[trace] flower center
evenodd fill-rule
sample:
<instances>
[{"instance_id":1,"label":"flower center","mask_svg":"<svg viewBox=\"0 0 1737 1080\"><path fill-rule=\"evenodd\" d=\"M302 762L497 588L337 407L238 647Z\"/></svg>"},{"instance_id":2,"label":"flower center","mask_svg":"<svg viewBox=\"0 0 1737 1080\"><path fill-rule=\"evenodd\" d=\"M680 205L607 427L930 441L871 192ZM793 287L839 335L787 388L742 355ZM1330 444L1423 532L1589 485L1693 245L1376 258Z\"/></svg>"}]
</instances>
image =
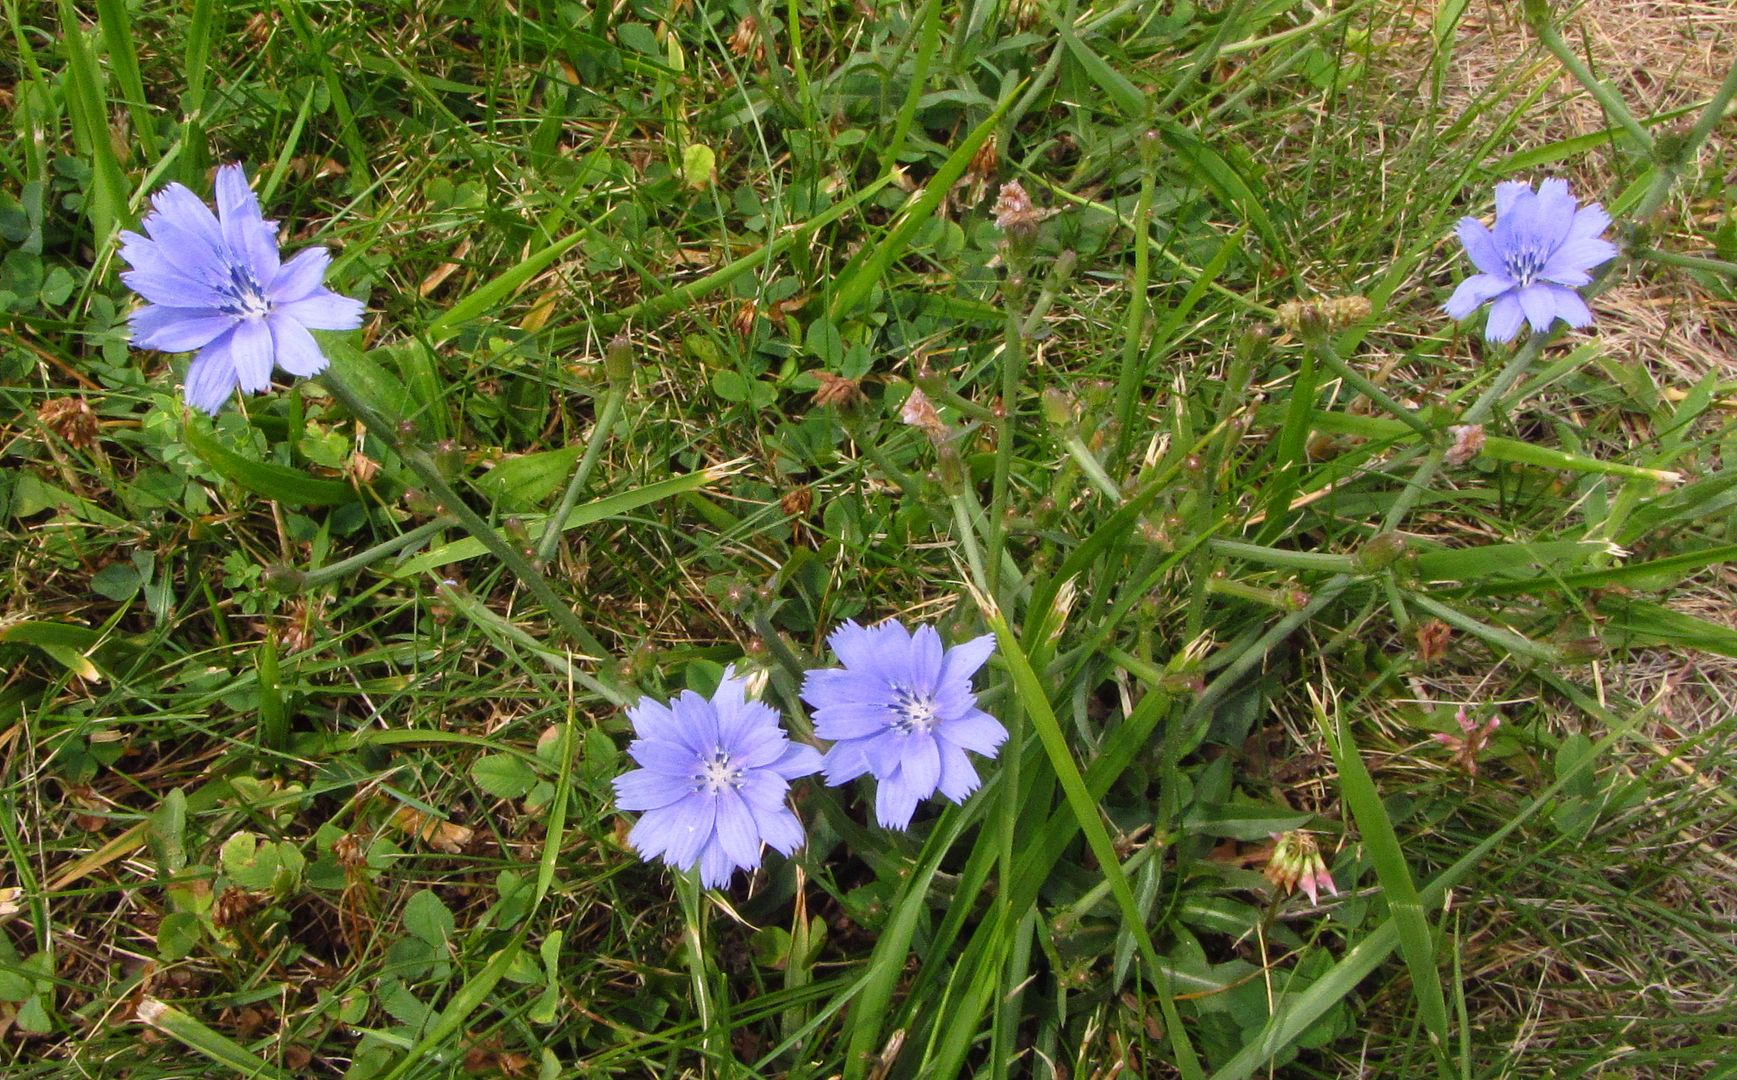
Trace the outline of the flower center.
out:
<instances>
[{"instance_id":1,"label":"flower center","mask_svg":"<svg viewBox=\"0 0 1737 1080\"><path fill-rule=\"evenodd\" d=\"M1532 284L1545 267L1550 253L1544 250L1535 242L1527 242L1516 246L1504 253L1504 263L1510 277L1523 287Z\"/></svg>"},{"instance_id":2,"label":"flower center","mask_svg":"<svg viewBox=\"0 0 1737 1080\"><path fill-rule=\"evenodd\" d=\"M933 729L937 722L936 705L932 697L900 687L894 687L894 703L888 707L893 716L890 726L898 734L909 734L913 732L927 733Z\"/></svg>"},{"instance_id":3,"label":"flower center","mask_svg":"<svg viewBox=\"0 0 1737 1080\"><path fill-rule=\"evenodd\" d=\"M254 319L262 318L270 313L272 305L251 269L241 262L232 262L228 264L229 282L218 284L218 291L225 299L219 310L228 315Z\"/></svg>"},{"instance_id":4,"label":"flower center","mask_svg":"<svg viewBox=\"0 0 1737 1080\"><path fill-rule=\"evenodd\" d=\"M744 770L739 766L732 765L730 755L721 747L717 747L709 757L701 758L694 776L694 791L716 796L726 790L740 788L744 778Z\"/></svg>"}]
</instances>

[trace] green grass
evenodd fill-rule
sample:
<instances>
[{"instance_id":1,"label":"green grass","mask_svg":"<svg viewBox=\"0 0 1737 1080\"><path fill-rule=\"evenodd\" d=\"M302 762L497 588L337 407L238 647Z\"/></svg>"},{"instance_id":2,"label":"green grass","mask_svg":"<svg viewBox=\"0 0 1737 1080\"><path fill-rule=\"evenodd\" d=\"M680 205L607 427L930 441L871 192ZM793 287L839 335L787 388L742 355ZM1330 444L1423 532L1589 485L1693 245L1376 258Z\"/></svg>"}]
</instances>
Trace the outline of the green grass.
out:
<instances>
[{"instance_id":1,"label":"green grass","mask_svg":"<svg viewBox=\"0 0 1737 1080\"><path fill-rule=\"evenodd\" d=\"M1719 121L1737 83L1650 116L1615 80L1589 86L1607 129L1561 131L1554 111L1599 69L1570 10L1543 33L1444 3L1427 26L1382 0L1312 10L1281 3L908 5L26 4L10 0L0 62L12 126L0 151L0 581L0 1061L8 1076L1112 1076L1703 1076L1733 1039L1733 673L1727 566L1736 554L1728 367L1684 383L1662 344L1602 336L1639 289L1666 290L1727 345L1737 199ZM1014 735L965 805L930 804L905 834L876 828L868 788L797 785L807 848L710 894L633 856L610 792L631 734L622 703L715 685L725 664L757 672L798 738L811 730L796 690L838 621L896 616L999 640L978 692ZM178 398L187 359L130 350L116 239L170 180L208 194L212 165L242 161L289 248L329 245L333 287L368 300L364 330L326 338L333 374L196 416ZM1502 348L1438 311L1467 266L1450 234L1460 215L1487 217L1496 180L1551 175L1613 208L1631 251L1597 284L1601 328ZM1313 904L1262 877L1270 834L1311 832L1341 890ZM1372 305L1355 324L1287 335L1273 325L1282 304L1351 295ZM1030 253L1004 247L991 203L1016 178L1045 213ZM1470 775L1439 742L1459 708L1503 722ZM938 446L899 414L919 385L949 432ZM1448 465L1449 426L1478 422L1488 439L1471 464ZM816 372L863 381L860 407L818 404Z\"/></svg>"}]
</instances>

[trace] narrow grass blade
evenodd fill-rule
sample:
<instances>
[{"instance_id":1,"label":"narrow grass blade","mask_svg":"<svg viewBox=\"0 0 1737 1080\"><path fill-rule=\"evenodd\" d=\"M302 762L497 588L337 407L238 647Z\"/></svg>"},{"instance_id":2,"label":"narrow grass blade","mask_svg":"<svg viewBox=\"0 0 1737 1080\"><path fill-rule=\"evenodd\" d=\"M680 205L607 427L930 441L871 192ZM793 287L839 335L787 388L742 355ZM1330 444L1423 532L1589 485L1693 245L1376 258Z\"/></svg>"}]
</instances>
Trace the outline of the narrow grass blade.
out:
<instances>
[{"instance_id":1,"label":"narrow grass blade","mask_svg":"<svg viewBox=\"0 0 1737 1080\"><path fill-rule=\"evenodd\" d=\"M1400 936L1392 915L1340 959L1331 969L1270 1017L1264 1027L1211 1076L1211 1080L1249 1080L1355 988L1383 962L1399 944ZM1626 721L1610 723L1610 733L1594 745L1591 752L1568 767L1509 820L1426 885L1418 894L1419 907L1440 905L1449 890L1474 869L1510 835L1552 803L1562 790L1579 779L1610 747L1627 736L1650 717L1651 709L1639 709ZM1594 702L1577 700L1576 704L1601 712Z\"/></svg>"},{"instance_id":2,"label":"narrow grass blade","mask_svg":"<svg viewBox=\"0 0 1737 1080\"><path fill-rule=\"evenodd\" d=\"M90 160L92 168L91 188L85 202L98 252L104 250L128 215L128 191L109 129L107 97L100 67L81 26L80 17L70 0L57 0L63 39L67 53L67 106L78 150Z\"/></svg>"},{"instance_id":3,"label":"narrow grass blade","mask_svg":"<svg viewBox=\"0 0 1737 1080\"><path fill-rule=\"evenodd\" d=\"M459 299L447 310L429 322L425 332L429 341L437 345L451 337L468 322L497 308L533 278L591 234L593 227L588 225L534 253Z\"/></svg>"},{"instance_id":4,"label":"narrow grass blade","mask_svg":"<svg viewBox=\"0 0 1737 1080\"><path fill-rule=\"evenodd\" d=\"M715 467L676 477L598 499L575 508L560 527L563 532L624 514L630 511L671 497L701 489L729 474ZM427 551L394 567L394 572L403 575L419 574L487 553L487 548L475 537L466 537ZM532 540L539 539L550 523L546 520L529 525Z\"/></svg>"},{"instance_id":5,"label":"narrow grass blade","mask_svg":"<svg viewBox=\"0 0 1737 1080\"><path fill-rule=\"evenodd\" d=\"M1068 749L1067 740L1052 709L1037 673L1032 669L1018 639L998 608L986 597L977 594L976 599L1014 681L1014 690L1032 723L1082 833L1097 860L1140 951L1158 988L1166 1027L1176 1065L1188 1080L1204 1075L1175 1009L1168 985L1167 966L1160 961L1135 896L1127 880L1094 799Z\"/></svg>"},{"instance_id":6,"label":"narrow grass blade","mask_svg":"<svg viewBox=\"0 0 1737 1080\"><path fill-rule=\"evenodd\" d=\"M835 322L865 301L875 285L904 250L916 231L931 220L937 209L964 173L982 145L994 131L1014 100L1014 93L1006 95L989 117L979 124L949 156L925 185L922 194L904 208L897 222L887 234L875 243L867 244L839 274L837 288L827 311Z\"/></svg>"},{"instance_id":7,"label":"narrow grass blade","mask_svg":"<svg viewBox=\"0 0 1737 1080\"><path fill-rule=\"evenodd\" d=\"M122 94L133 124L133 134L145 158L153 161L158 155L155 122L147 103L139 66L130 14L123 0L97 0L98 19L108 56L109 69Z\"/></svg>"},{"instance_id":8,"label":"narrow grass blade","mask_svg":"<svg viewBox=\"0 0 1737 1080\"><path fill-rule=\"evenodd\" d=\"M139 1020L179 1042L232 1073L245 1078L267 1078L271 1080L290 1080L289 1074L278 1069L228 1037L202 1023L183 1011L154 998L147 998L138 1005L137 1014Z\"/></svg>"},{"instance_id":9,"label":"narrow grass blade","mask_svg":"<svg viewBox=\"0 0 1737 1080\"><path fill-rule=\"evenodd\" d=\"M1498 436L1487 436L1482 451L1484 459L1530 465L1545 468L1656 481L1662 484L1675 484L1682 480L1681 474L1668 470L1654 469L1613 462ZM1382 418L1335 412L1315 411L1310 420L1311 429L1321 432L1384 439L1415 438L1415 434L1402 422Z\"/></svg>"},{"instance_id":10,"label":"narrow grass blade","mask_svg":"<svg viewBox=\"0 0 1737 1080\"><path fill-rule=\"evenodd\" d=\"M936 830L927 842L921 862L892 906L890 916L868 960L858 1002L852 1007L846 1026L850 1030L844 1068L845 1080L861 1080L882 1048L882 1032L895 989L904 974L912 940L927 899L928 890L943 857L958 838L968 819L961 813L950 814L950 827Z\"/></svg>"},{"instance_id":11,"label":"narrow grass blade","mask_svg":"<svg viewBox=\"0 0 1737 1080\"><path fill-rule=\"evenodd\" d=\"M1317 722L1327 740L1339 775L1341 793L1364 842L1385 895L1398 936L1399 945L1411 975L1420 1015L1439 1059L1448 1048L1448 1020L1431 931L1392 821L1337 705L1331 717L1312 684L1309 691Z\"/></svg>"}]
</instances>

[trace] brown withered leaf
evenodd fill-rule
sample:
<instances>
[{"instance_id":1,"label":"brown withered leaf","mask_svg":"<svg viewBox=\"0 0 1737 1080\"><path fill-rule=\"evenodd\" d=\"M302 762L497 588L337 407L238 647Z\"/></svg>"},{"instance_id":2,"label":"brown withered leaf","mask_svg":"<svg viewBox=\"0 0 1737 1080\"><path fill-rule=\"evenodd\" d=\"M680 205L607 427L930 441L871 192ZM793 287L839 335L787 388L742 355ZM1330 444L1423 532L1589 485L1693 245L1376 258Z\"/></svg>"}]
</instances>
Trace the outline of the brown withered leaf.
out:
<instances>
[{"instance_id":1,"label":"brown withered leaf","mask_svg":"<svg viewBox=\"0 0 1737 1080\"><path fill-rule=\"evenodd\" d=\"M1420 664L1427 666L1445 655L1453 632L1447 624L1437 619L1430 619L1418 624L1416 630L1417 652Z\"/></svg>"},{"instance_id":2,"label":"brown withered leaf","mask_svg":"<svg viewBox=\"0 0 1737 1080\"><path fill-rule=\"evenodd\" d=\"M404 806L392 817L392 824L405 833L416 837L432 849L450 854L460 854L474 837L474 829L427 815L409 806Z\"/></svg>"}]
</instances>

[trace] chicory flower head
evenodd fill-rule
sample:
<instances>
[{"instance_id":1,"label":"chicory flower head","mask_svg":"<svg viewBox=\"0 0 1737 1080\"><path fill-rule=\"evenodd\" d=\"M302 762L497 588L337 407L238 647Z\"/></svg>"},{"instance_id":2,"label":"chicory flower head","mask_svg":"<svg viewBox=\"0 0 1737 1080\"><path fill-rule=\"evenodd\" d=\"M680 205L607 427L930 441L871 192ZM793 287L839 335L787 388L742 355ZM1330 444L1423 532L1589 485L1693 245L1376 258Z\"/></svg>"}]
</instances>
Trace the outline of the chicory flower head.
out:
<instances>
[{"instance_id":1,"label":"chicory flower head","mask_svg":"<svg viewBox=\"0 0 1737 1080\"><path fill-rule=\"evenodd\" d=\"M894 620L867 629L849 620L828 638L844 667L807 671L800 696L812 707L816 736L836 742L821 763L828 783L836 786L869 772L877 779L876 817L883 827L906 829L919 802L938 792L958 804L981 783L966 751L993 757L1008 733L1001 723L977 708L970 680L994 650L994 636L983 636L946 650L933 626L921 625L913 633Z\"/></svg>"},{"instance_id":2,"label":"chicory flower head","mask_svg":"<svg viewBox=\"0 0 1737 1080\"><path fill-rule=\"evenodd\" d=\"M131 314L132 344L168 352L199 350L188 371L184 394L189 405L216 414L237 387L253 393L269 388L273 365L294 376L310 377L323 371L329 362L308 330L348 330L361 326L364 304L325 288L322 281L331 257L323 247L308 247L287 262L280 262L275 222L265 220L239 163L218 168L216 179L217 214L182 184L170 184L151 198L153 210L141 221L146 235L124 230L119 254L133 267L120 278L148 302Z\"/></svg>"},{"instance_id":3,"label":"chicory flower head","mask_svg":"<svg viewBox=\"0 0 1737 1080\"><path fill-rule=\"evenodd\" d=\"M1461 283L1443 308L1454 319L1464 319L1486 302L1491 304L1485 330L1488 340L1504 342L1514 339L1524 319L1536 333L1546 330L1559 318L1572 327L1585 327L1593 321L1593 314L1575 289L1592 281L1589 271L1616 256L1617 247L1601 237L1611 219L1597 202L1580 208L1565 179L1542 180L1536 193L1526 182L1510 181L1496 185L1497 216L1493 231L1471 216L1460 220L1457 232L1478 272Z\"/></svg>"},{"instance_id":4,"label":"chicory flower head","mask_svg":"<svg viewBox=\"0 0 1737 1080\"><path fill-rule=\"evenodd\" d=\"M760 702L747 700L747 682L728 669L711 700L686 690L666 706L646 697L627 711L637 736L627 752L640 767L614 779L618 809L642 813L627 839L646 862L657 858L683 872L699 865L702 884L711 889L727 884L735 868L752 870L760 866L764 844L788 855L804 842L804 829L786 801L790 781L817 772L822 762L816 749L789 741L780 727L777 712Z\"/></svg>"}]
</instances>

